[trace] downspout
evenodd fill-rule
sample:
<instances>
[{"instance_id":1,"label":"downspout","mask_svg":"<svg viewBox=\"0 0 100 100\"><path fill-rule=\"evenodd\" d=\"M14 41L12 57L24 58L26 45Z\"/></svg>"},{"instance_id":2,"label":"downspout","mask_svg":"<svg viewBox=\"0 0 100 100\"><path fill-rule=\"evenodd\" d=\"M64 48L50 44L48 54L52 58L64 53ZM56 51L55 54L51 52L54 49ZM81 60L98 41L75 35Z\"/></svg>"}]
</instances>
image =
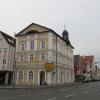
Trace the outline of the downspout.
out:
<instances>
[{"instance_id":1,"label":"downspout","mask_svg":"<svg viewBox=\"0 0 100 100\"><path fill-rule=\"evenodd\" d=\"M16 61L15 57L16 49L16 43L15 45L14 50L14 54L13 67L13 85L12 83L14 89L15 86L15 73Z\"/></svg>"},{"instance_id":2,"label":"downspout","mask_svg":"<svg viewBox=\"0 0 100 100\"><path fill-rule=\"evenodd\" d=\"M57 52L57 34L56 36L56 84L58 84L58 64L57 61L58 63Z\"/></svg>"}]
</instances>

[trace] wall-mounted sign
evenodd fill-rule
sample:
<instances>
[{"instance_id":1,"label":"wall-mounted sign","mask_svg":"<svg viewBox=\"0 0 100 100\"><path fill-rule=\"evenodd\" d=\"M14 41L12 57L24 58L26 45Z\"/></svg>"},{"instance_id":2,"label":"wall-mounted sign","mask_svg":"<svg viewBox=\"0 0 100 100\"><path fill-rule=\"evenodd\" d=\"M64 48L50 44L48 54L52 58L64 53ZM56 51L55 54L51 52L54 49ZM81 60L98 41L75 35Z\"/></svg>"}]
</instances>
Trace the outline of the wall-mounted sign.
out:
<instances>
[{"instance_id":1,"label":"wall-mounted sign","mask_svg":"<svg viewBox=\"0 0 100 100\"><path fill-rule=\"evenodd\" d=\"M46 63L45 66L45 70L48 72L52 70L54 70L54 64L52 63Z\"/></svg>"}]
</instances>

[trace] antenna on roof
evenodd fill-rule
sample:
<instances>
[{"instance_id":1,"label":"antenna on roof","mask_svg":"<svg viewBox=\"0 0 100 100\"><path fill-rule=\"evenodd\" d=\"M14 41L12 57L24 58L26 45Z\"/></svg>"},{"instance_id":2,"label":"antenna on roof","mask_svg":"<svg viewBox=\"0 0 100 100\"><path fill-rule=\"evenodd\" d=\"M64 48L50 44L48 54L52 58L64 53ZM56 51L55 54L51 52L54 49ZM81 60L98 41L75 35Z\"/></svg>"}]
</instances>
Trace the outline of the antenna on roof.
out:
<instances>
[{"instance_id":1,"label":"antenna on roof","mask_svg":"<svg viewBox=\"0 0 100 100\"><path fill-rule=\"evenodd\" d=\"M64 25L64 30L66 30L66 25Z\"/></svg>"}]
</instances>

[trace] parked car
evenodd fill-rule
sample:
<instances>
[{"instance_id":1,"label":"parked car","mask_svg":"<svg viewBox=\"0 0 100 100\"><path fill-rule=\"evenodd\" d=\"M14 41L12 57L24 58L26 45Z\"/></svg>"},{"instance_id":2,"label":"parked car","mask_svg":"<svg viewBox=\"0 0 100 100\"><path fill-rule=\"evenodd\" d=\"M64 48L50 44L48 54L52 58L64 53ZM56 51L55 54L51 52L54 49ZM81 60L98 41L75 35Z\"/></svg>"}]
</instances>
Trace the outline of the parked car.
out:
<instances>
[{"instance_id":1,"label":"parked car","mask_svg":"<svg viewBox=\"0 0 100 100\"><path fill-rule=\"evenodd\" d=\"M86 73L84 74L83 75L84 79L83 77L83 82L91 82L91 74Z\"/></svg>"}]
</instances>

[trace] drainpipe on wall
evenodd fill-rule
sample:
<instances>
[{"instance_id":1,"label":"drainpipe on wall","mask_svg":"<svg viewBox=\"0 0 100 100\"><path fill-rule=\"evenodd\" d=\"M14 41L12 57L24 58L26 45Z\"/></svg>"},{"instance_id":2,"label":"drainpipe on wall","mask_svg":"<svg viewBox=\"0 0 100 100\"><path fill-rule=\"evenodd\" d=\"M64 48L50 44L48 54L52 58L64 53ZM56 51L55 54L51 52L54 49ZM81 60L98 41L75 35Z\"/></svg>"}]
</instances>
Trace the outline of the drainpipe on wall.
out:
<instances>
[{"instance_id":1,"label":"drainpipe on wall","mask_svg":"<svg viewBox=\"0 0 100 100\"><path fill-rule=\"evenodd\" d=\"M14 54L13 67L13 85L12 83L14 89L15 86L15 72L16 62L15 57L16 49L16 45L14 48Z\"/></svg>"},{"instance_id":2,"label":"drainpipe on wall","mask_svg":"<svg viewBox=\"0 0 100 100\"><path fill-rule=\"evenodd\" d=\"M56 36L56 84L58 84L58 65L57 60L58 62L57 55L57 34Z\"/></svg>"}]
</instances>

